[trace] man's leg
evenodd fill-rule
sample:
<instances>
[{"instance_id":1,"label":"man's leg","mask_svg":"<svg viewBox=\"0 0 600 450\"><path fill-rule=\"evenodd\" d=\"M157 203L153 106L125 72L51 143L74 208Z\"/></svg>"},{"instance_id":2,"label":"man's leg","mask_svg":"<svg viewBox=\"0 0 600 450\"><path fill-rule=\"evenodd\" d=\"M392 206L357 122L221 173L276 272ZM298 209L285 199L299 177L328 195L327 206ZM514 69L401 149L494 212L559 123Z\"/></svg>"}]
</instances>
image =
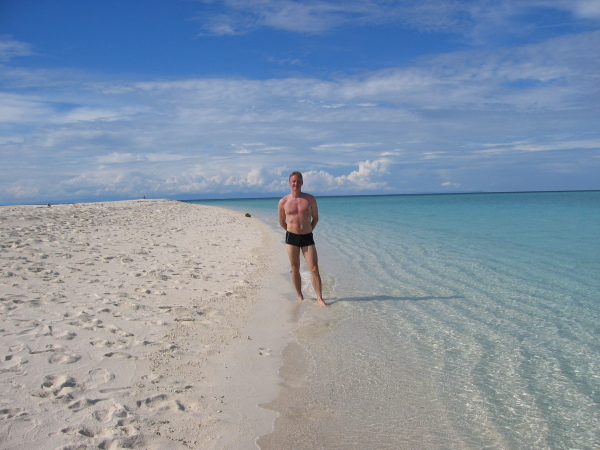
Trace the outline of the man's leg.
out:
<instances>
[{"instance_id":1,"label":"man's leg","mask_svg":"<svg viewBox=\"0 0 600 450\"><path fill-rule=\"evenodd\" d=\"M311 279L313 287L317 297L317 301L319 305L324 306L329 306L324 301L322 297L322 283L319 270L318 263L318 257L315 245L312 245L307 247L303 247L302 250L309 269L311 274Z\"/></svg>"},{"instance_id":2,"label":"man's leg","mask_svg":"<svg viewBox=\"0 0 600 450\"><path fill-rule=\"evenodd\" d=\"M291 267L292 278L293 284L297 292L299 302L303 300L303 297L301 289L300 261L300 247L288 244L287 249Z\"/></svg>"}]
</instances>

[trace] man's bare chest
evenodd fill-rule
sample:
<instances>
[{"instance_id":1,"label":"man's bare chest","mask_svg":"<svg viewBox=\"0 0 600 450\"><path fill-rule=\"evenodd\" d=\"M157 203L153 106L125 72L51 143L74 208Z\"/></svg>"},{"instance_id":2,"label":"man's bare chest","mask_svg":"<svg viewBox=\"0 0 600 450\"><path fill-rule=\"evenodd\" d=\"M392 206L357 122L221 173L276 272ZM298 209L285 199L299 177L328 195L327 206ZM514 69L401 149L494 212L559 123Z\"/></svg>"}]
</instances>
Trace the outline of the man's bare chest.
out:
<instances>
[{"instance_id":1,"label":"man's bare chest","mask_svg":"<svg viewBox=\"0 0 600 450\"><path fill-rule=\"evenodd\" d=\"M310 204L307 199L300 198L296 199L292 198L286 202L285 206L285 210L287 215L304 215L310 213Z\"/></svg>"}]
</instances>

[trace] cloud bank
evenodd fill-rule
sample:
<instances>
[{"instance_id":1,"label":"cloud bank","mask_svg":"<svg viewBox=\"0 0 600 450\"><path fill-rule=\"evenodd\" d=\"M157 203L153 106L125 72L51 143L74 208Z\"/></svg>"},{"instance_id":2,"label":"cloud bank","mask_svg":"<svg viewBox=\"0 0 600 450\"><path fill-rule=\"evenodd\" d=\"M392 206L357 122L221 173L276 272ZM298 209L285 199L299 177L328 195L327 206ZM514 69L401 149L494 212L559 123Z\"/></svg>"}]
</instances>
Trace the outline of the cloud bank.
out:
<instances>
[{"instance_id":1,"label":"cloud bank","mask_svg":"<svg viewBox=\"0 0 600 450\"><path fill-rule=\"evenodd\" d=\"M514 19L533 7L553 7L590 24L585 30L494 49L470 46L455 51L423 55L409 64L385 69L322 76L301 74L267 78L181 77L167 79L109 76L66 69L30 69L17 65L20 59L34 57L30 45L7 39L0 41L0 167L0 204L144 197L193 198L232 196L283 195L287 190L287 175L295 169L305 172L305 190L318 194L395 193L465 191L599 189L600 135L597 125L600 114L600 31L594 29L600 18L597 1L543 1L523 2L349 1L345 2L231 1L210 2L213 13L202 16L203 33L226 34L250 33L263 26L298 33L322 33L353 23L369 25L398 20L414 28L461 29L465 39L482 39L484 24L517 24Z\"/></svg>"}]
</instances>

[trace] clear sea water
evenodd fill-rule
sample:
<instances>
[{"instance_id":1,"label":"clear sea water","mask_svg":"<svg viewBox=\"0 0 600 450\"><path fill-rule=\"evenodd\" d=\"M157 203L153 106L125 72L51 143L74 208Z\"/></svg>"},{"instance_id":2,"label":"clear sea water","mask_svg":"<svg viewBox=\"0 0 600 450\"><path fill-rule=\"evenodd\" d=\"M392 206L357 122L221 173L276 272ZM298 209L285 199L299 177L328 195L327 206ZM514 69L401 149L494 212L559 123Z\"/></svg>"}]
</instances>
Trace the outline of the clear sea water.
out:
<instances>
[{"instance_id":1,"label":"clear sea water","mask_svg":"<svg viewBox=\"0 0 600 450\"><path fill-rule=\"evenodd\" d=\"M308 273L304 273L306 292L296 331L297 351L285 362L292 368L282 390L282 400L272 406L282 414L264 448L388 448L512 448L585 449L600 448L600 192L567 192L398 196L319 197L320 221L315 231L326 300L333 308L319 308L312 302ZM277 199L200 202L248 212L277 228ZM294 367L295 357L303 364Z\"/></svg>"}]
</instances>

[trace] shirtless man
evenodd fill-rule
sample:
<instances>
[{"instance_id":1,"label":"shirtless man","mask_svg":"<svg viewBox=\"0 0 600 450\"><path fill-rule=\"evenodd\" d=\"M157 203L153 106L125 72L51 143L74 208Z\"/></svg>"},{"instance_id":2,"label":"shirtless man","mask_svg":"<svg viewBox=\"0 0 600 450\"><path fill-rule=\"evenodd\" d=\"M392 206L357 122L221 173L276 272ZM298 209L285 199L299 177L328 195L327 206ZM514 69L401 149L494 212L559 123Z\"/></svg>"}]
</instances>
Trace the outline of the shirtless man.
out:
<instances>
[{"instance_id":1,"label":"shirtless man","mask_svg":"<svg viewBox=\"0 0 600 450\"><path fill-rule=\"evenodd\" d=\"M301 172L293 172L288 179L292 192L279 201L278 208L279 224L287 231L286 238L287 250L291 266L293 284L297 292L299 302L304 299L301 289L300 260L300 251L302 251L311 274L312 285L317 296L317 303L322 306L329 306L323 301L321 289L322 285L318 265L317 253L312 233L319 219L318 214L317 202L312 195L301 192L303 178Z\"/></svg>"}]
</instances>

